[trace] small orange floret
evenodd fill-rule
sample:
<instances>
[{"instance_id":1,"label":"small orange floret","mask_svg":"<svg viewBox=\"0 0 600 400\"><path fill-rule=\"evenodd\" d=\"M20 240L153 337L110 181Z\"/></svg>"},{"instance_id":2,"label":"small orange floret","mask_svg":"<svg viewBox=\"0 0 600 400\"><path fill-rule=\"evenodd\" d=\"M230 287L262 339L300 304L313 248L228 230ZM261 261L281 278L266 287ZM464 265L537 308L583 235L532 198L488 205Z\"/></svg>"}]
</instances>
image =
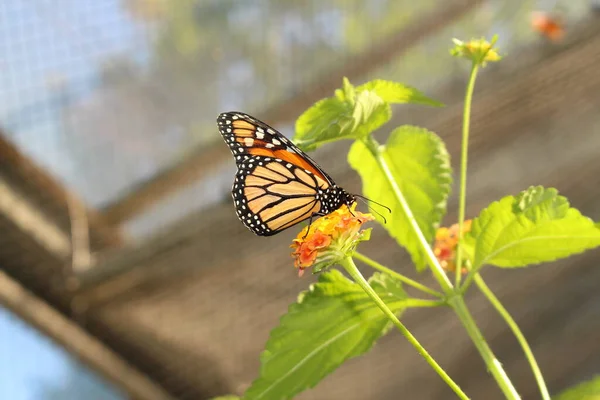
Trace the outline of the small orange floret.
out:
<instances>
[{"instance_id":1,"label":"small orange floret","mask_svg":"<svg viewBox=\"0 0 600 400\"><path fill-rule=\"evenodd\" d=\"M299 275L303 275L303 270L314 265L320 258L325 259L332 259L326 256L330 253L337 252L353 241L357 241L357 236L363 223L373 220L373 216L369 214L365 214L355 211L356 202L349 208L344 205L337 210L312 222L310 226L305 227L292 242L290 247L294 249L292 256L294 259L294 266L299 269Z\"/></svg>"},{"instance_id":2,"label":"small orange floret","mask_svg":"<svg viewBox=\"0 0 600 400\"><path fill-rule=\"evenodd\" d=\"M434 253L443 269L447 271L455 271L456 267L456 249L458 245L459 237L459 224L454 224L448 228L446 227L440 227L436 233L436 238L434 246ZM471 230L471 226L472 220L465 220L463 224L463 235ZM463 273L467 272L464 266L462 269Z\"/></svg>"}]
</instances>

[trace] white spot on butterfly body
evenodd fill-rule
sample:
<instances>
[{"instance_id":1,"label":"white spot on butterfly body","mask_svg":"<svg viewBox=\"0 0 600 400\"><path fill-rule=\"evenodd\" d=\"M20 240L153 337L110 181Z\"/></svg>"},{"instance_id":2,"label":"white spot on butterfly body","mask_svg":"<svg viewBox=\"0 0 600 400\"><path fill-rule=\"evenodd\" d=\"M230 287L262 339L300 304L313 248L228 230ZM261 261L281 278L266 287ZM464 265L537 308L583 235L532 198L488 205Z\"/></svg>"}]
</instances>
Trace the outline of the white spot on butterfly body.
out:
<instances>
[{"instance_id":1,"label":"white spot on butterfly body","mask_svg":"<svg viewBox=\"0 0 600 400\"><path fill-rule=\"evenodd\" d=\"M256 131L255 135L257 139L262 139L260 140L264 139L264 133L257 130L257 133ZM258 129L260 129L259 127Z\"/></svg>"},{"instance_id":2,"label":"white spot on butterfly body","mask_svg":"<svg viewBox=\"0 0 600 400\"><path fill-rule=\"evenodd\" d=\"M275 134L275 131L273 129L269 128L267 129L267 133L271 134Z\"/></svg>"},{"instance_id":3,"label":"white spot on butterfly body","mask_svg":"<svg viewBox=\"0 0 600 400\"><path fill-rule=\"evenodd\" d=\"M268 148L272 148L275 146L271 143L267 143L265 147Z\"/></svg>"},{"instance_id":4,"label":"white spot on butterfly body","mask_svg":"<svg viewBox=\"0 0 600 400\"><path fill-rule=\"evenodd\" d=\"M249 147L253 146L254 143L254 139L252 138L245 138L244 140L244 144Z\"/></svg>"},{"instance_id":5,"label":"white spot on butterfly body","mask_svg":"<svg viewBox=\"0 0 600 400\"><path fill-rule=\"evenodd\" d=\"M239 117L240 116L234 115L232 117L233 120L237 120Z\"/></svg>"},{"instance_id":6,"label":"white spot on butterfly body","mask_svg":"<svg viewBox=\"0 0 600 400\"><path fill-rule=\"evenodd\" d=\"M276 145L280 145L281 143L279 140L274 138L273 140L272 138L272 143Z\"/></svg>"},{"instance_id":7,"label":"white spot on butterfly body","mask_svg":"<svg viewBox=\"0 0 600 400\"><path fill-rule=\"evenodd\" d=\"M287 168L291 168L293 165L291 163L287 163L286 166Z\"/></svg>"}]
</instances>

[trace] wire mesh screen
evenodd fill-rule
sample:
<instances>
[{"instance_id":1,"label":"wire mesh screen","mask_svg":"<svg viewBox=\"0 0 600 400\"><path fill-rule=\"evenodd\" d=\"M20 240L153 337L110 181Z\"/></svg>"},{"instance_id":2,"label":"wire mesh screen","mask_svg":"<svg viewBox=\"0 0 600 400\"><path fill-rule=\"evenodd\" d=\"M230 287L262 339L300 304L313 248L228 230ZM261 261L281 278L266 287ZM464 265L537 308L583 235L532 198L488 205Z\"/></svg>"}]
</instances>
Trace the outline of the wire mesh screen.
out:
<instances>
[{"instance_id":1,"label":"wire mesh screen","mask_svg":"<svg viewBox=\"0 0 600 400\"><path fill-rule=\"evenodd\" d=\"M521 1L440 1L378 0L285 1L183 0L31 0L0 3L0 228L0 265L39 294L83 318L83 324L177 396L196 399L219 390L241 391L257 373L259 350L285 308L306 285L305 281L290 283L287 236L259 242L237 222L229 195L235 167L216 129L215 120L219 112L235 110L272 117L285 135L292 135L295 119L307 106L297 99L308 98L331 80L341 83L345 69L363 62L355 83L375 78L402 81L455 104L461 96L441 91L445 82L454 81L464 69L447 54L452 38L500 34L499 47L508 54L540 40L529 24L531 11L557 8L557 2ZM336 393L347 398L393 398L394 382L379 387L375 384L403 353L396 345L387 342L375 351L378 362L359 359L344 367L338 379L328 380L323 392L309 392L304 398L323 399L321 393ZM315 156L331 174L360 191L359 183L346 167L343 145L317 152ZM531 102L517 106L487 102L507 114L556 112L557 100L543 97L542 83L528 94ZM560 3L563 18L573 24L589 12L586 1ZM407 37L400 49L390 45L385 61L367 57L374 48ZM481 161L495 145L505 154L513 144L492 140L479 146ZM438 125L443 135L456 129L461 120L451 117L452 107ZM71 271L80 261L86 271L72 281ZM425 33L417 28L433 21L437 30ZM512 176L503 189L516 188L519 177ZM146 275L153 276L152 284L135 286ZM479 181L481 199L492 189ZM396 260L399 255L385 249L381 256ZM420 393L446 394L437 387ZM560 142L548 140L554 152L561 147ZM574 146L575 151L591 160L593 156ZM515 117L511 128L525 130ZM444 10L462 7L458 16ZM584 205L592 201L582 194ZM531 122L519 114L519 121Z\"/></svg>"},{"instance_id":2,"label":"wire mesh screen","mask_svg":"<svg viewBox=\"0 0 600 400\"><path fill-rule=\"evenodd\" d=\"M351 56L361 53L441 5L435 1L414 2L377 0L366 7L361 1L310 2L179 1L155 0L63 1L59 3L38 1L3 3L0 46L4 55L0 85L3 99L0 112L4 134L29 156L82 198L90 207L99 208L116 203L130 191L209 143L219 139L215 129L215 115L224 110L235 109L258 113L277 103L282 103L347 62ZM535 36L528 24L528 13L534 9L535 2L496 2L490 1L447 29L450 35L486 34L502 31L501 45L521 43ZM430 78L456 68L456 63L430 63L427 59L446 52L449 35L434 36L387 65L380 66L370 74L428 87L436 83ZM222 199L229 186L231 167L210 177L181 201L191 210ZM176 208L167 204L148 218L133 224L129 232L139 236L182 215L164 210ZM581 11L574 1L567 11L574 13ZM286 134L290 133L292 120L281 126Z\"/></svg>"}]
</instances>

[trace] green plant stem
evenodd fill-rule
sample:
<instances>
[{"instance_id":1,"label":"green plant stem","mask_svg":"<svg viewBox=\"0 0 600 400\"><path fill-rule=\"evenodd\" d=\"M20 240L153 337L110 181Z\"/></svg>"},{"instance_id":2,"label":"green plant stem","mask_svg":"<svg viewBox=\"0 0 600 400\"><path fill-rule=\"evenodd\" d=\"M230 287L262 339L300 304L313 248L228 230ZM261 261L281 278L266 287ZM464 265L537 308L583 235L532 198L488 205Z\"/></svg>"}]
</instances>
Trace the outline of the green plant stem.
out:
<instances>
[{"instance_id":1,"label":"green plant stem","mask_svg":"<svg viewBox=\"0 0 600 400\"><path fill-rule=\"evenodd\" d=\"M547 388L542 374L531 349L527 341L514 320L498 299L486 284L480 274L475 274L474 279L475 283L506 322L512 331L521 346L530 365L538 385L543 400L550 400L550 395Z\"/></svg>"},{"instance_id":2,"label":"green plant stem","mask_svg":"<svg viewBox=\"0 0 600 400\"><path fill-rule=\"evenodd\" d=\"M396 316L386 305L381 299L359 271L351 257L345 257L340 263L346 271L353 279L376 304L415 348L420 355L424 358L439 375L452 389L460 399L468 399L468 397L452 379L447 374L403 324L399 320Z\"/></svg>"},{"instance_id":3,"label":"green plant stem","mask_svg":"<svg viewBox=\"0 0 600 400\"><path fill-rule=\"evenodd\" d=\"M425 253L433 274L445 294L450 295L453 291L453 287L451 282L439 263L430 245L424 236L405 198L393 176L387 162L379 150L379 146L375 139L369 136L363 141L372 154L385 175L412 228Z\"/></svg>"},{"instance_id":4,"label":"green plant stem","mask_svg":"<svg viewBox=\"0 0 600 400\"><path fill-rule=\"evenodd\" d=\"M354 252L353 256L364 263L377 270L389 275L406 284L431 295L440 298L445 297L441 293L403 275L385 266L358 252Z\"/></svg>"},{"instance_id":5,"label":"green plant stem","mask_svg":"<svg viewBox=\"0 0 600 400\"><path fill-rule=\"evenodd\" d=\"M478 350L486 365L507 399L512 400L520 400L520 397L503 368L501 364L497 359L488 345L467 308L463 299L459 294L447 300L448 304L452 307L460 319L468 334Z\"/></svg>"},{"instance_id":6,"label":"green plant stem","mask_svg":"<svg viewBox=\"0 0 600 400\"><path fill-rule=\"evenodd\" d=\"M464 103L463 114L462 141L460 179L459 204L458 215L459 233L456 260L456 265L455 286L460 287L463 253L461 243L463 235L463 228L465 216L466 200L467 172L469 135L471 107L473 94L478 68L478 63L473 63L469 79L466 90Z\"/></svg>"},{"instance_id":7,"label":"green plant stem","mask_svg":"<svg viewBox=\"0 0 600 400\"><path fill-rule=\"evenodd\" d=\"M375 139L369 136L363 141L372 154L385 175L411 226L425 253L433 274L447 298L448 304L451 305L478 350L488 369L505 395L508 400L520 400L519 396L507 375L485 340L465 304L460 290L454 288L435 256L431 247L424 236L409 206L391 172L390 168L380 151L379 146Z\"/></svg>"}]
</instances>

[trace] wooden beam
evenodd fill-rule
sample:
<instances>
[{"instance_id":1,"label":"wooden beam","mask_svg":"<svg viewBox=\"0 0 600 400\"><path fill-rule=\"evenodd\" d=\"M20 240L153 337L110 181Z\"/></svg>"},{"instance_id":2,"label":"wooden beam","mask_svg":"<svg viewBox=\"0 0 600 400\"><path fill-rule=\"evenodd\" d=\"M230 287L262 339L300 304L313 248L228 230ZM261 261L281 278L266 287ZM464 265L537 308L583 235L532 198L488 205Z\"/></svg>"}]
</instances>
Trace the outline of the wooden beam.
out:
<instances>
[{"instance_id":1,"label":"wooden beam","mask_svg":"<svg viewBox=\"0 0 600 400\"><path fill-rule=\"evenodd\" d=\"M155 384L151 380L131 366L124 360L73 322L25 289L5 273L0 270L0 303L28 322L84 362L100 373L116 385L122 388L134 399L155 400L170 400L174 399L163 388Z\"/></svg>"},{"instance_id":2,"label":"wooden beam","mask_svg":"<svg viewBox=\"0 0 600 400\"><path fill-rule=\"evenodd\" d=\"M394 58L410 49L421 40L443 29L481 3L481 0L456 0L448 2L429 14L415 20L412 24L399 30L384 40L360 54L349 58L316 82L308 85L301 91L288 100L275 105L259 114L260 118L274 125L293 121L299 113L321 98L331 96L336 88L340 87L342 77L346 76L351 80L359 80L376 68L389 62ZM107 220L115 225L121 224L150 207L161 199L188 184L209 175L217 167L229 157L229 152L220 140L195 151L179 164L159 174L133 189L121 199L104 208L103 213Z\"/></svg>"},{"instance_id":3,"label":"wooden beam","mask_svg":"<svg viewBox=\"0 0 600 400\"><path fill-rule=\"evenodd\" d=\"M125 240L119 230L107 223L103 216L96 211L88 208L75 194L70 192L60 183L18 150L15 146L4 138L8 136L0 129L0 169L6 170L7 175L10 175L13 181L22 182L24 186L33 187L35 193L39 194L39 200L47 199L54 205L64 209L64 218L69 218L68 213L69 201L76 203L77 207L86 211L89 222L90 230L104 245L120 246Z\"/></svg>"},{"instance_id":4,"label":"wooden beam","mask_svg":"<svg viewBox=\"0 0 600 400\"><path fill-rule=\"evenodd\" d=\"M18 229L31 237L41 246L60 260L67 260L71 253L71 245L69 236L52 221L45 216L39 209L29 202L27 198L16 191L0 175L0 213L4 214Z\"/></svg>"}]
</instances>

